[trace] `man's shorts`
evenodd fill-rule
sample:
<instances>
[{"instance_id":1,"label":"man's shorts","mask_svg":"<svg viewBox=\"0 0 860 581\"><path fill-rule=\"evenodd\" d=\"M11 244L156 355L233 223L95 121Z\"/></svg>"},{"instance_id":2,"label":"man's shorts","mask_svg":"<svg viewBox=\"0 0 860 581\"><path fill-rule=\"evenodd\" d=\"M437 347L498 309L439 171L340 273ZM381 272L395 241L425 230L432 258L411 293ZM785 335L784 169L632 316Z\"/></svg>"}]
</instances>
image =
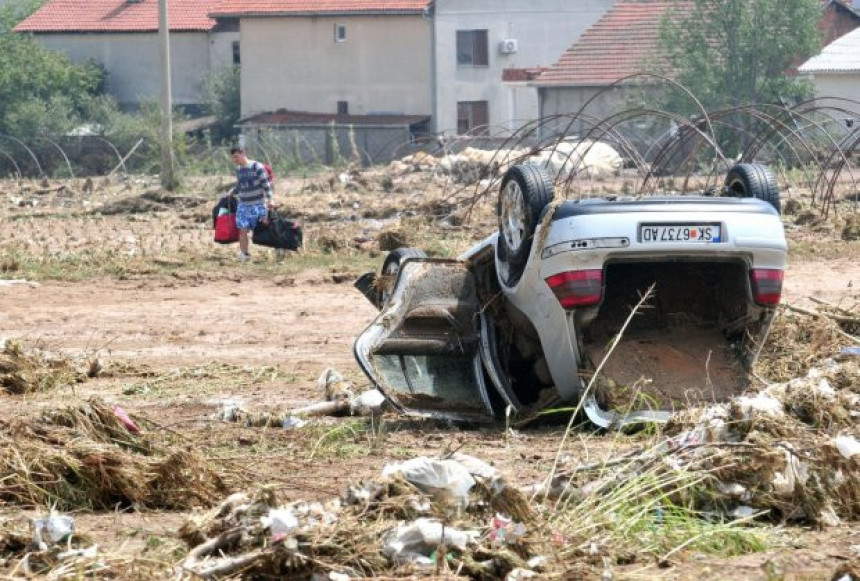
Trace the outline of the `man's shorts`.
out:
<instances>
[{"instance_id":1,"label":"man's shorts","mask_svg":"<svg viewBox=\"0 0 860 581\"><path fill-rule=\"evenodd\" d=\"M243 204L239 203L237 208L236 217L236 224L239 229L249 230L253 230L259 221L267 216L267 210L265 205L255 204Z\"/></svg>"}]
</instances>

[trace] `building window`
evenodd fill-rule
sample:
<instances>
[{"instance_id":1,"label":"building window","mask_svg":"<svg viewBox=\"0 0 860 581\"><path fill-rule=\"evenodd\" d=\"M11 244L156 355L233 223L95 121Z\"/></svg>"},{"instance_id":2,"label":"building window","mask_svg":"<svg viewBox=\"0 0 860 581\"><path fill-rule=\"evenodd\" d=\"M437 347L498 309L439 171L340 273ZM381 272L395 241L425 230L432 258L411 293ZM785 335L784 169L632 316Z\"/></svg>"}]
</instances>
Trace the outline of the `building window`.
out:
<instances>
[{"instance_id":1,"label":"building window","mask_svg":"<svg viewBox=\"0 0 860 581\"><path fill-rule=\"evenodd\" d=\"M348 115L349 111L348 102L346 101L337 101L337 115Z\"/></svg>"},{"instance_id":2,"label":"building window","mask_svg":"<svg viewBox=\"0 0 860 581\"><path fill-rule=\"evenodd\" d=\"M468 133L475 135L485 135L488 131L489 118L487 101L464 101L457 103L457 133L462 135Z\"/></svg>"},{"instance_id":3,"label":"building window","mask_svg":"<svg viewBox=\"0 0 860 581\"><path fill-rule=\"evenodd\" d=\"M457 61L458 65L467 66L488 66L488 30L465 30L463 31L457 31Z\"/></svg>"},{"instance_id":4,"label":"building window","mask_svg":"<svg viewBox=\"0 0 860 581\"><path fill-rule=\"evenodd\" d=\"M336 43L341 43L346 41L346 26L342 24L334 24L334 39Z\"/></svg>"},{"instance_id":5,"label":"building window","mask_svg":"<svg viewBox=\"0 0 860 581\"><path fill-rule=\"evenodd\" d=\"M240 54L240 45L239 41L232 41L232 59L234 65L238 65L241 63Z\"/></svg>"}]
</instances>

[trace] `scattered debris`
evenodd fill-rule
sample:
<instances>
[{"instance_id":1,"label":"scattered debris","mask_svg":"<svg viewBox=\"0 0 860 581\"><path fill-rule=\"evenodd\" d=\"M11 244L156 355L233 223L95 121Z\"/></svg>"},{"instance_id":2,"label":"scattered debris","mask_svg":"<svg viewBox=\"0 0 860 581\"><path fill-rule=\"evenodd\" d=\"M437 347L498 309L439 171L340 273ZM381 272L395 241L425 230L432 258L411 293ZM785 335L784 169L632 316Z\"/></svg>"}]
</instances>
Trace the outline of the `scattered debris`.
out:
<instances>
[{"instance_id":1,"label":"scattered debris","mask_svg":"<svg viewBox=\"0 0 860 581\"><path fill-rule=\"evenodd\" d=\"M626 472L636 472L637 463L644 466L659 460L666 470L700 471L709 476L704 483L711 489L704 511L724 510L727 514L744 505L774 518L812 523L823 526L860 518L860 467L854 459L860 414L860 368L857 363L828 361L810 371L806 377L771 385L752 397L739 397L728 403L676 414L666 428L667 441L626 462ZM595 488L585 482L579 489L584 493Z\"/></svg>"},{"instance_id":2,"label":"scattered debris","mask_svg":"<svg viewBox=\"0 0 860 581\"><path fill-rule=\"evenodd\" d=\"M298 502L280 505L271 489L263 488L254 494L236 493L206 513L192 515L178 533L189 545L190 551L181 568L189 578L211 579L235 574L246 580L268 576L316 575L327 579L332 574L371 578L394 574L406 567L450 574L447 578L500 579L516 568L526 568L531 554L524 539L510 537L504 547L494 546L490 536L493 518L508 518L497 514L497 497L511 494L512 489L501 484L500 474L479 460L460 455L460 460L419 458L402 463L397 470L386 468L389 475L360 487L351 487L343 499L333 499L327 502ZM448 504L423 495L420 489L404 478L408 474L423 482L439 483L427 470L437 470L466 477L480 484L458 499L466 504L453 514ZM470 472L466 465L495 477L492 482ZM531 562L538 568L540 560Z\"/></svg>"},{"instance_id":3,"label":"scattered debris","mask_svg":"<svg viewBox=\"0 0 860 581\"><path fill-rule=\"evenodd\" d=\"M553 178L566 179L571 176L580 175L590 178L607 178L619 174L623 164L623 160L620 154L609 144L604 142L588 140L565 140L544 149L528 159L528 163L545 167Z\"/></svg>"},{"instance_id":4,"label":"scattered debris","mask_svg":"<svg viewBox=\"0 0 860 581\"><path fill-rule=\"evenodd\" d=\"M137 579L167 579L171 573L169 565L150 559L138 559L103 553L92 540L74 530L74 519L68 515L52 512L48 515L29 520L25 518L5 519L0 516L0 567L14 563L12 578L44 578L58 581L63 580L106 578Z\"/></svg>"},{"instance_id":5,"label":"scattered debris","mask_svg":"<svg viewBox=\"0 0 860 581\"><path fill-rule=\"evenodd\" d=\"M112 202L106 203L95 211L100 214L105 215L123 214L127 213L131 214L152 212L173 211L177 208L196 208L203 205L211 205L212 199L200 196L187 196L173 195L157 190L152 190L139 195L120 199Z\"/></svg>"},{"instance_id":6,"label":"scattered debris","mask_svg":"<svg viewBox=\"0 0 860 581\"><path fill-rule=\"evenodd\" d=\"M243 422L250 427L271 427L298 428L305 425L304 418L349 415L371 416L378 415L386 409L384 396L378 390L372 389L356 394L351 382L347 381L334 369L328 368L318 377L317 388L324 395L325 401L283 411L248 413L242 405L230 400L221 403L221 407L216 414L217 418L226 421Z\"/></svg>"},{"instance_id":7,"label":"scattered debris","mask_svg":"<svg viewBox=\"0 0 860 581\"><path fill-rule=\"evenodd\" d=\"M379 479L350 486L341 498L280 504L272 487L231 494L207 512L193 512L178 533L190 548L176 579L294 577L322 579L397 577L406 571L474 579L535 579L554 566L550 560L571 553L601 563L608 550L596 524L564 519L566 512L584 506L601 511L597 498L618 503L616 491L632 479L647 475L654 495L685 504L714 520L769 518L827 526L860 518L860 363L850 358L823 362L801 378L769 385L758 393L735 398L731 402L675 414L656 445L649 445L618 458L558 473L531 492L508 485L502 472L477 458L457 452L441 457L420 457L384 466ZM143 435L130 433L108 405L90 402L90 409L59 412L9 432L47 435L46 425L90 434L97 443L118 442L125 447L143 446ZM56 541L73 532L73 523L57 514L37 521L44 555ZM348 400L351 385L330 368L320 376L319 385L327 398ZM0 526L0 546L21 556L33 541L4 532ZM83 546L70 553L79 562L95 563L95 549ZM103 477L112 477L120 464L103 456L98 462ZM202 486L197 478L207 472L194 467L195 479L169 486L173 495L183 487ZM147 474L158 473L153 464L128 476L139 486ZM5 491L21 487L9 471L0 471ZM0 442L0 448L26 454L27 445ZM678 474L686 474L696 486L678 486ZM629 563L637 559L635 553L615 557ZM158 450L142 449L147 458L160 456ZM52 431L51 441L64 442L61 432ZM659 507L652 527L663 523ZM563 549L556 557L549 556L553 546ZM124 489L119 482L113 486L116 496ZM29 473L48 472L36 466ZM36 488L50 485L34 481Z\"/></svg>"}]
</instances>

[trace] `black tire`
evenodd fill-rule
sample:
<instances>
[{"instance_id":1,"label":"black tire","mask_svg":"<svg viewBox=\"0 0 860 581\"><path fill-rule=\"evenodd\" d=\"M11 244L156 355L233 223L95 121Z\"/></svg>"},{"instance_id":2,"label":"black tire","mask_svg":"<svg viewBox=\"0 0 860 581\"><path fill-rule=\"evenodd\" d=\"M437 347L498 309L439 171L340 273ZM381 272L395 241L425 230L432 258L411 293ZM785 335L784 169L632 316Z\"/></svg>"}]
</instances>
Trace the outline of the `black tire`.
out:
<instances>
[{"instance_id":1,"label":"black tire","mask_svg":"<svg viewBox=\"0 0 860 581\"><path fill-rule=\"evenodd\" d=\"M769 203L779 212L781 211L781 203L776 176L767 166L756 164L737 164L729 170L726 177L724 190L726 195L731 197L752 198L757 198Z\"/></svg>"},{"instance_id":2,"label":"black tire","mask_svg":"<svg viewBox=\"0 0 860 581\"><path fill-rule=\"evenodd\" d=\"M412 258L427 258L426 253L419 249L407 247L402 247L390 251L383 262L381 270L382 283L379 290L379 304L380 308L389 298L394 286L401 265L404 260Z\"/></svg>"},{"instance_id":3,"label":"black tire","mask_svg":"<svg viewBox=\"0 0 860 581\"><path fill-rule=\"evenodd\" d=\"M499 223L499 233L497 245L497 258L507 271L503 277L507 286L511 287L517 284L522 275L531 251L533 238L542 210L552 202L554 191L552 179L542 167L535 165L515 165L507 171L502 181L497 208L497 215Z\"/></svg>"}]
</instances>

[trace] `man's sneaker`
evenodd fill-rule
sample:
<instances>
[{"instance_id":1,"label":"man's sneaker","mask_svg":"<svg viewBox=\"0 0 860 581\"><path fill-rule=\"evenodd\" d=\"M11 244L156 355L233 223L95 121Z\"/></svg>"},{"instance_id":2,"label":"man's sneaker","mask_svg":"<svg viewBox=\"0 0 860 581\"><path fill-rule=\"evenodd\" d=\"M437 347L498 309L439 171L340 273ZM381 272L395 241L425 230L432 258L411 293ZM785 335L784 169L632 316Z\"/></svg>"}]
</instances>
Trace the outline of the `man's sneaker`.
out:
<instances>
[{"instance_id":1,"label":"man's sneaker","mask_svg":"<svg viewBox=\"0 0 860 581\"><path fill-rule=\"evenodd\" d=\"M286 253L285 249L282 249L279 248L275 249L275 261L279 263L284 261Z\"/></svg>"},{"instance_id":2,"label":"man's sneaker","mask_svg":"<svg viewBox=\"0 0 860 581\"><path fill-rule=\"evenodd\" d=\"M240 251L237 256L237 260L242 263L247 262L250 260L250 255L246 253Z\"/></svg>"}]
</instances>

